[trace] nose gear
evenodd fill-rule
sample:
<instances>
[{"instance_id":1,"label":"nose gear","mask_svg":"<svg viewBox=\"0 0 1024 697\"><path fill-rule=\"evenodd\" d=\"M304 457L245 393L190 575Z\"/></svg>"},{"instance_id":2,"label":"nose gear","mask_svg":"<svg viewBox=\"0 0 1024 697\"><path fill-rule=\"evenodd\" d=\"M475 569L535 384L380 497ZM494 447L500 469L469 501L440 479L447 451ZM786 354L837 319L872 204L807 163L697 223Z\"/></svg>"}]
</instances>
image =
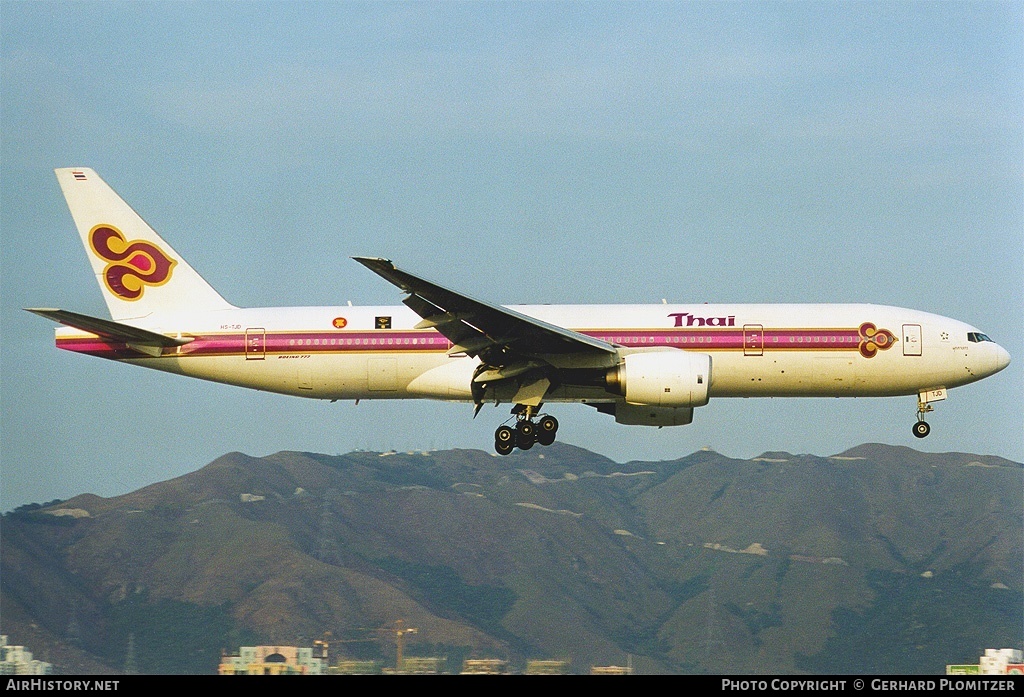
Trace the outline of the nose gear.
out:
<instances>
[{"instance_id":1,"label":"nose gear","mask_svg":"<svg viewBox=\"0 0 1024 697\"><path fill-rule=\"evenodd\" d=\"M934 407L925 402L919 401L918 406L917 421L912 428L913 435L918 438L924 438L930 434L930 425L924 419L924 413L934 412Z\"/></svg>"},{"instance_id":2,"label":"nose gear","mask_svg":"<svg viewBox=\"0 0 1024 697\"><path fill-rule=\"evenodd\" d=\"M931 429L929 424L924 421L924 414L935 411L931 403L946 400L946 388L938 388L919 392L918 397L917 422L913 425L912 430L914 436L918 438L924 438L929 435Z\"/></svg>"}]
</instances>

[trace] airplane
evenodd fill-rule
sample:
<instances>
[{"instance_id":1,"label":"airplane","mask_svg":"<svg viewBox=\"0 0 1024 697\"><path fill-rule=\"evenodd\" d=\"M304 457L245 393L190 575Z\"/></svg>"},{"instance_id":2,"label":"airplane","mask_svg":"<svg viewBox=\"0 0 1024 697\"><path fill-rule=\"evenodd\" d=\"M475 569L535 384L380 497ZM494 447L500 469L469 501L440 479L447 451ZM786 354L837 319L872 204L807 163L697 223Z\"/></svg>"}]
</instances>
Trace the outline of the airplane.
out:
<instances>
[{"instance_id":1,"label":"airplane","mask_svg":"<svg viewBox=\"0 0 1024 697\"><path fill-rule=\"evenodd\" d=\"M422 398L474 404L474 418L484 404L511 404L511 414L495 431L494 451L503 455L554 442L559 423L542 409L549 403L584 403L622 424L660 427L691 424L696 409L716 397L872 397L917 395L917 416L912 435L923 439L931 430L924 417L953 388L981 380L1008 366L1009 353L972 325L926 312L871 304L728 304L540 305L504 306L473 298L396 267L388 258L352 258L404 292L403 306L239 308L226 301L90 168L80 167L54 170L111 316L109 320L60 309L25 308L57 322L56 345L61 349L206 380L288 395L327 400L402 399Z\"/></svg>"}]
</instances>

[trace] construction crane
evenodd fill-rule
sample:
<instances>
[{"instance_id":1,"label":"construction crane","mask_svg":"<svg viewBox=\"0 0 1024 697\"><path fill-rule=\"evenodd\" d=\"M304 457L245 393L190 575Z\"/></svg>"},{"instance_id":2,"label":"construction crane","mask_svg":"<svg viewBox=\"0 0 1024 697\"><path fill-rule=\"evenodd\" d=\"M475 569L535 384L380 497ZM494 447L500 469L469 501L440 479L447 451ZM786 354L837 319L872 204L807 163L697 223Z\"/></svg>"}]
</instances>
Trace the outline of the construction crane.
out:
<instances>
[{"instance_id":1,"label":"construction crane","mask_svg":"<svg viewBox=\"0 0 1024 697\"><path fill-rule=\"evenodd\" d=\"M327 631L323 634L323 639L318 639L313 642L315 647L320 647L321 651L321 657L327 665L329 657L329 649L331 641L332 633L333 632Z\"/></svg>"},{"instance_id":2,"label":"construction crane","mask_svg":"<svg viewBox=\"0 0 1024 697\"><path fill-rule=\"evenodd\" d=\"M405 627L403 620L400 619L395 622L395 631L397 650L396 671L401 672L404 666L403 652L404 650L404 637L408 634L417 634L418 628Z\"/></svg>"}]
</instances>

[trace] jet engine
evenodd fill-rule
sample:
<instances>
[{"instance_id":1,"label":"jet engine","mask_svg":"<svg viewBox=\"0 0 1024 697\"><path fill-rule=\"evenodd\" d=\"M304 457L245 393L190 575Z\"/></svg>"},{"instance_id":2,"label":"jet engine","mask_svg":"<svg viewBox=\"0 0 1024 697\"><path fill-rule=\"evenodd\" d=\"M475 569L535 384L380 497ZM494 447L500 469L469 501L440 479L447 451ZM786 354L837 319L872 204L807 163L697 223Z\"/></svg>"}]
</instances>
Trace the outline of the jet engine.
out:
<instances>
[{"instance_id":1,"label":"jet engine","mask_svg":"<svg viewBox=\"0 0 1024 697\"><path fill-rule=\"evenodd\" d=\"M659 427L686 425L692 423L694 409L690 407L662 407L626 404L622 399L614 403L592 404L600 412L612 415L617 423L628 425L635 425Z\"/></svg>"},{"instance_id":2,"label":"jet engine","mask_svg":"<svg viewBox=\"0 0 1024 697\"><path fill-rule=\"evenodd\" d=\"M605 379L606 387L609 391L623 396L627 404L660 407L698 407L708 404L711 375L711 355L677 350L626 354L618 366L607 371Z\"/></svg>"}]
</instances>

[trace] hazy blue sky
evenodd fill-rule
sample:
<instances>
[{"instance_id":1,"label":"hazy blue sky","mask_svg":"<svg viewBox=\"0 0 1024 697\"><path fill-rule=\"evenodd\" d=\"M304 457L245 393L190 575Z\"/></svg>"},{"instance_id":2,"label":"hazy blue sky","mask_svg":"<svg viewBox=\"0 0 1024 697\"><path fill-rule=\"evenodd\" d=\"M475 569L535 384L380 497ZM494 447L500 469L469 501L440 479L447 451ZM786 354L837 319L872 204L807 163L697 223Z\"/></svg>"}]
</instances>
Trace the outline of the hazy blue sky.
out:
<instances>
[{"instance_id":1,"label":"hazy blue sky","mask_svg":"<svg viewBox=\"0 0 1024 697\"><path fill-rule=\"evenodd\" d=\"M659 430L622 426L584 406L554 406L562 439L622 460L674 458L706 446L739 458L774 449L830 455L865 441L1024 458L1024 89L1024 6L1017 2L847 3L20 2L0 1L0 419L0 510L88 491L110 496L190 471L230 450L262 455L285 449L340 453L356 449L491 448L493 430L508 410L486 408L474 422L471 407L423 402L326 403L252 392L74 355L54 348L52 324L19 308L46 305L105 315L105 307L51 169L64 166L92 166L231 302L244 306L399 302L398 291L348 258L357 254L386 256L423 275L494 302L868 302L907 306L964 320L981 328L1010 351L1015 363L994 378L953 391L932 417L933 434L923 442L911 437L916 399L717 400L697 411L693 426Z\"/></svg>"}]
</instances>

